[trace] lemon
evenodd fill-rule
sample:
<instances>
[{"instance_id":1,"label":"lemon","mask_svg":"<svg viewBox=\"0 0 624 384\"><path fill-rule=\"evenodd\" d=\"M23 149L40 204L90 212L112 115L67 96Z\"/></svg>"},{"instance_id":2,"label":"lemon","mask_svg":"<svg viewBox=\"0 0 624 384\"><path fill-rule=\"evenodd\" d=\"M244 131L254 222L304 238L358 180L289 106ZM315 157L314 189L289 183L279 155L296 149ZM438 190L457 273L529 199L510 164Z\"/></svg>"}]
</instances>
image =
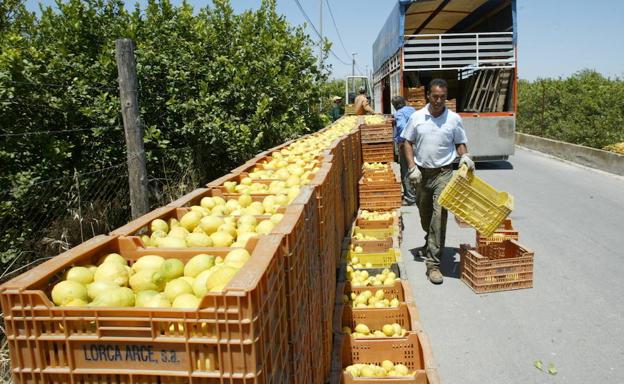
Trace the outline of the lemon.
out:
<instances>
[{"instance_id":1,"label":"lemon","mask_svg":"<svg viewBox=\"0 0 624 384\"><path fill-rule=\"evenodd\" d=\"M189 231L193 231L194 228L198 226L203 215L201 213L194 211L190 211L186 213L185 213L180 220L180 225Z\"/></svg>"},{"instance_id":2,"label":"lemon","mask_svg":"<svg viewBox=\"0 0 624 384\"><path fill-rule=\"evenodd\" d=\"M235 275L238 271L238 269L231 266L221 265L216 267L208 279L206 283L206 287L209 292L213 292L222 291L224 288Z\"/></svg>"},{"instance_id":3,"label":"lemon","mask_svg":"<svg viewBox=\"0 0 624 384\"><path fill-rule=\"evenodd\" d=\"M109 291L118 286L108 281L95 281L87 285L87 293L88 297L92 300L96 297L103 292Z\"/></svg>"},{"instance_id":4,"label":"lemon","mask_svg":"<svg viewBox=\"0 0 624 384\"><path fill-rule=\"evenodd\" d=\"M208 235L212 234L212 233L216 232L219 227L220 226L226 222L221 218L216 216L206 216L200 220L200 224L199 225L202 230Z\"/></svg>"},{"instance_id":5,"label":"lemon","mask_svg":"<svg viewBox=\"0 0 624 384\"><path fill-rule=\"evenodd\" d=\"M80 283L84 285L88 284L92 282L94 273L88 268L80 266L76 266L78 267L73 267L68 271L66 276L66 280L74 281Z\"/></svg>"},{"instance_id":6,"label":"lemon","mask_svg":"<svg viewBox=\"0 0 624 384\"><path fill-rule=\"evenodd\" d=\"M230 266L237 268L240 268L252 257L246 249L236 249L229 252L226 256L224 260L224 264Z\"/></svg>"},{"instance_id":7,"label":"lemon","mask_svg":"<svg viewBox=\"0 0 624 384\"><path fill-rule=\"evenodd\" d=\"M215 247L227 247L231 245L232 244L234 240L233 236L229 233L224 231L219 231L212 233L210 236L212 240Z\"/></svg>"},{"instance_id":8,"label":"lemon","mask_svg":"<svg viewBox=\"0 0 624 384\"><path fill-rule=\"evenodd\" d=\"M275 226L275 224L270 220L262 220L256 227L256 232L260 234L268 234L272 231Z\"/></svg>"},{"instance_id":9,"label":"lemon","mask_svg":"<svg viewBox=\"0 0 624 384\"><path fill-rule=\"evenodd\" d=\"M88 300L87 290L85 286L81 283L74 281L66 280L56 284L53 288L51 293L53 304L60 305L67 305L74 300L78 299L87 302Z\"/></svg>"},{"instance_id":10,"label":"lemon","mask_svg":"<svg viewBox=\"0 0 624 384\"><path fill-rule=\"evenodd\" d=\"M168 298L164 295L160 293L156 295L147 300L143 306L143 307L152 308L169 308L171 307L171 303Z\"/></svg>"},{"instance_id":11,"label":"lemon","mask_svg":"<svg viewBox=\"0 0 624 384\"><path fill-rule=\"evenodd\" d=\"M165 283L163 276L156 270L138 270L134 275L130 277L129 284L132 290L136 292L146 290L154 290L159 292L163 290Z\"/></svg>"},{"instance_id":12,"label":"lemon","mask_svg":"<svg viewBox=\"0 0 624 384\"><path fill-rule=\"evenodd\" d=\"M200 233L191 233L185 237L185 242L188 247L211 247L213 243L210 237L206 233L202 232ZM196 227L199 228L201 227Z\"/></svg>"},{"instance_id":13,"label":"lemon","mask_svg":"<svg viewBox=\"0 0 624 384\"><path fill-rule=\"evenodd\" d=\"M384 324L382 328L382 332L387 336L389 337L394 335L395 334L395 330L393 326L390 324Z\"/></svg>"},{"instance_id":14,"label":"lemon","mask_svg":"<svg viewBox=\"0 0 624 384\"><path fill-rule=\"evenodd\" d=\"M129 275L126 266L113 261L103 263L99 266L94 275L94 281L106 281L118 286L124 286L128 284Z\"/></svg>"},{"instance_id":15,"label":"lemon","mask_svg":"<svg viewBox=\"0 0 624 384\"><path fill-rule=\"evenodd\" d=\"M366 334L370 334L370 330L369 327L364 324L357 324L354 330L359 333Z\"/></svg>"},{"instance_id":16,"label":"lemon","mask_svg":"<svg viewBox=\"0 0 624 384\"><path fill-rule=\"evenodd\" d=\"M135 295L135 306L137 307L141 307L145 306L148 301L153 297L160 294L159 293L159 292L155 290L142 290L144 291L136 292Z\"/></svg>"},{"instance_id":17,"label":"lemon","mask_svg":"<svg viewBox=\"0 0 624 384\"><path fill-rule=\"evenodd\" d=\"M200 303L200 299L190 293L186 293L176 297L171 306L172 308L183 309L194 309L198 307Z\"/></svg>"},{"instance_id":18,"label":"lemon","mask_svg":"<svg viewBox=\"0 0 624 384\"><path fill-rule=\"evenodd\" d=\"M142 270L155 270L159 269L165 260L163 257L155 255L147 255L139 258L133 263L132 268L135 272Z\"/></svg>"},{"instance_id":19,"label":"lemon","mask_svg":"<svg viewBox=\"0 0 624 384\"><path fill-rule=\"evenodd\" d=\"M184 276L187 276L195 278L197 276L202 272L209 269L214 266L215 262L215 257L211 255L205 254L198 254L191 258L186 264L183 271Z\"/></svg>"},{"instance_id":20,"label":"lemon","mask_svg":"<svg viewBox=\"0 0 624 384\"><path fill-rule=\"evenodd\" d=\"M123 265L127 265L127 262L125 258L124 258L120 255L116 253L111 253L101 258L98 262L98 266L106 262L113 261L111 262L116 262Z\"/></svg>"},{"instance_id":21,"label":"lemon","mask_svg":"<svg viewBox=\"0 0 624 384\"><path fill-rule=\"evenodd\" d=\"M210 210L214 208L217 204L216 203L212 197L203 197L200 202L200 206Z\"/></svg>"},{"instance_id":22,"label":"lemon","mask_svg":"<svg viewBox=\"0 0 624 384\"><path fill-rule=\"evenodd\" d=\"M171 281L167 283L165 287L164 292L165 297L171 301L182 294L193 294L193 290L191 285L186 281L182 279L178 278Z\"/></svg>"},{"instance_id":23,"label":"lemon","mask_svg":"<svg viewBox=\"0 0 624 384\"><path fill-rule=\"evenodd\" d=\"M154 219L150 224L150 230L152 233L157 231L161 231L165 233L169 232L169 228L168 223L161 219Z\"/></svg>"},{"instance_id":24,"label":"lemon","mask_svg":"<svg viewBox=\"0 0 624 384\"><path fill-rule=\"evenodd\" d=\"M185 236L182 238L174 237L166 236L168 237L158 239L157 246L161 248L185 248L186 246Z\"/></svg>"},{"instance_id":25,"label":"lemon","mask_svg":"<svg viewBox=\"0 0 624 384\"><path fill-rule=\"evenodd\" d=\"M175 258L171 258L165 260L161 265L159 269L160 273L166 282L170 281L182 276L184 272L184 263L180 260Z\"/></svg>"}]
</instances>

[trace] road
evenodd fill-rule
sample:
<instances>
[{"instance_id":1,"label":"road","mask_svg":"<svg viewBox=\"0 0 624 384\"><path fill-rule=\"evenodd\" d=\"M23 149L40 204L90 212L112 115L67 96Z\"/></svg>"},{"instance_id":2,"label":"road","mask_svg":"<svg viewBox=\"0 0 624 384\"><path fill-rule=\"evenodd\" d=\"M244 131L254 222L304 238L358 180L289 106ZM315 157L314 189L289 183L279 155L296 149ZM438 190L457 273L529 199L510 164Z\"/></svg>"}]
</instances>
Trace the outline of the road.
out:
<instances>
[{"instance_id":1,"label":"road","mask_svg":"<svg viewBox=\"0 0 624 384\"><path fill-rule=\"evenodd\" d=\"M475 230L468 228L459 228L449 213L446 247L442 269L445 279L443 285L435 286L426 280L424 263L413 258L416 248L423 245L423 235L416 207L403 207L404 230L402 247L403 271L408 277L420 315L423 328L430 338L442 381L446 384L523 383L624 383L624 178L568 163L518 147L509 163L503 162L477 168L477 174L498 189L510 192L515 197L515 208L510 216L519 232L520 242L535 252L534 287L530 289L477 295L459 279L459 256L457 249L460 243L475 243ZM541 359L545 369L551 361L559 372L554 376L536 369L533 363Z\"/></svg>"}]
</instances>

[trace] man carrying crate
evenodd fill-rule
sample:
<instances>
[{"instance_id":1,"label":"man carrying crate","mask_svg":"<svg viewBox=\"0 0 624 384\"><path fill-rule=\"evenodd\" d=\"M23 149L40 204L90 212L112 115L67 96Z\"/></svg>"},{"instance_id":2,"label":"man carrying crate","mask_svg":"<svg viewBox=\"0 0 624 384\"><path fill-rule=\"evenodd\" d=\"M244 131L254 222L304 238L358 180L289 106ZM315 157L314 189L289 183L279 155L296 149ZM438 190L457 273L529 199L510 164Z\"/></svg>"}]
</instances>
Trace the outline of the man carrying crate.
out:
<instances>
[{"instance_id":1,"label":"man carrying crate","mask_svg":"<svg viewBox=\"0 0 624 384\"><path fill-rule=\"evenodd\" d=\"M460 166L465 164L470 170L474 170L474 163L467 152L467 140L460 116L445 106L448 90L447 82L442 79L433 79L429 84L428 99L429 103L423 108L413 113L401 135L406 140L403 148L408 167L407 177L415 193L422 227L425 232L425 245L421 248L421 252L426 261L427 275L430 281L435 284L440 284L444 281L440 268L440 261L444 247L447 219L447 212L438 203L438 198L452 177L452 164L456 157L460 155Z\"/></svg>"}]
</instances>

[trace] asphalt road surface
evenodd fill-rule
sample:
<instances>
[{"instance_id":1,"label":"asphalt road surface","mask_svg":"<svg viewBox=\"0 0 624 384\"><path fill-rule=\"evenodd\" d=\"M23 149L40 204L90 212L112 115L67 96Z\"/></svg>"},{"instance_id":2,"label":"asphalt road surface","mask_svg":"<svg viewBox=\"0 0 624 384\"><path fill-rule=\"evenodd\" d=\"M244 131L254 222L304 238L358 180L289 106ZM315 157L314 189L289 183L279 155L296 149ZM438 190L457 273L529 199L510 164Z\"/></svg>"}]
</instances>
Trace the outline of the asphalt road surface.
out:
<instances>
[{"instance_id":1,"label":"asphalt road surface","mask_svg":"<svg viewBox=\"0 0 624 384\"><path fill-rule=\"evenodd\" d=\"M446 245L442 270L445 277L443 285L435 286L426 280L424 261L415 259L416 249L424 244L417 207L403 207L404 230L402 247L403 269L409 279L423 328L430 338L442 381L446 384L520 383L524 384L543 383L624 383L624 178L568 163L518 147L509 162L492 163L477 167L477 174L497 189L510 192L515 197L515 208L510 216L519 232L519 242L534 251L534 288L477 295L459 279L459 243L475 243L475 230L468 228L459 228L449 213ZM551 362L559 372L553 376L534 367L535 360L542 360L545 372Z\"/></svg>"}]
</instances>

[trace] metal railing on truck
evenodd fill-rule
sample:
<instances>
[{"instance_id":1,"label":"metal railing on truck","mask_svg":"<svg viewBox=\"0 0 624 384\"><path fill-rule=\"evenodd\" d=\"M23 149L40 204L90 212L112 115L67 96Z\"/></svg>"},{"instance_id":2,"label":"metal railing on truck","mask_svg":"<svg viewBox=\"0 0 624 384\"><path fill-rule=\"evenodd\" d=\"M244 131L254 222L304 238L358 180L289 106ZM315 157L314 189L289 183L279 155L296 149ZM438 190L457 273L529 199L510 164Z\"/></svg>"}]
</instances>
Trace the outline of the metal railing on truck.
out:
<instances>
[{"instance_id":1,"label":"metal railing on truck","mask_svg":"<svg viewBox=\"0 0 624 384\"><path fill-rule=\"evenodd\" d=\"M485 33L465 33L406 35L403 50L404 71L449 70L461 70L468 67L472 69L487 68L515 68L515 46L513 40L513 32L489 32Z\"/></svg>"}]
</instances>

